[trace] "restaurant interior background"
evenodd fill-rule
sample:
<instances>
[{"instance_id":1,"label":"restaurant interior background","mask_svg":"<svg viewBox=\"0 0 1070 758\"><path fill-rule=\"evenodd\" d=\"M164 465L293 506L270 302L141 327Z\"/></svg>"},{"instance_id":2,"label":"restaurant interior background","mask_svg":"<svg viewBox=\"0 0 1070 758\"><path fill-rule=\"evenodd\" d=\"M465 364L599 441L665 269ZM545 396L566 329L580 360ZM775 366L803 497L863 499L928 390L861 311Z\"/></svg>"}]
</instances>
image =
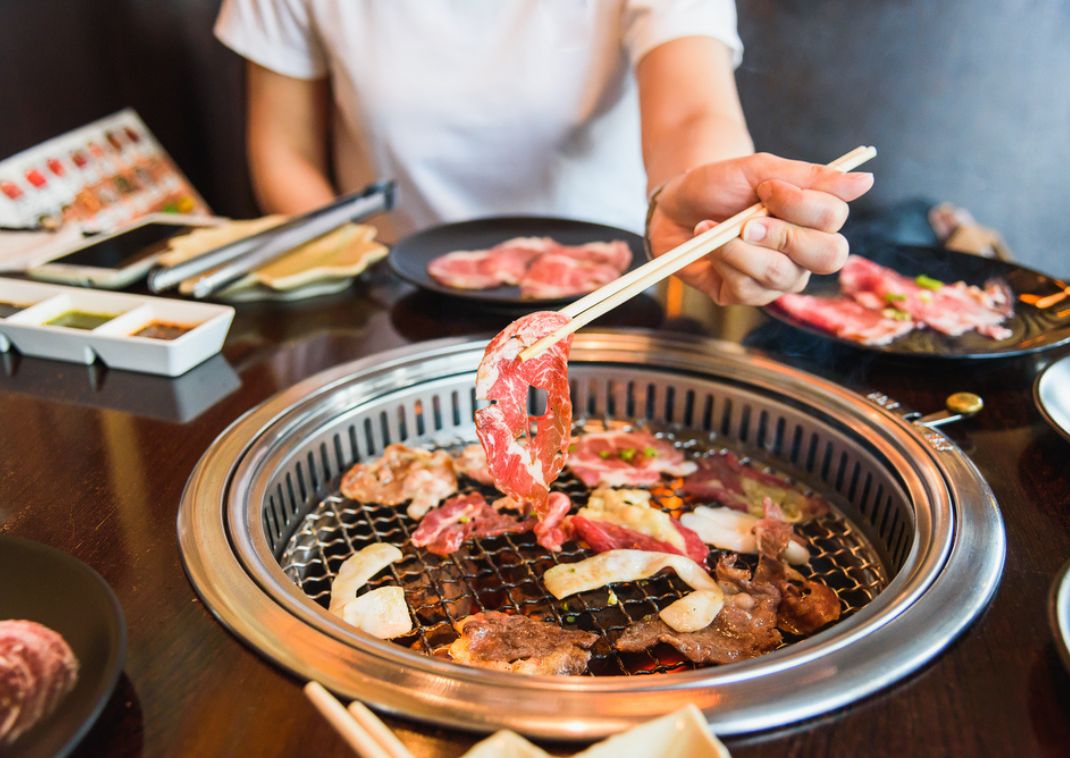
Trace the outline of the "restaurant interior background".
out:
<instances>
[{"instance_id":1,"label":"restaurant interior background","mask_svg":"<svg viewBox=\"0 0 1070 758\"><path fill-rule=\"evenodd\" d=\"M883 209L913 197L950 201L970 209L981 223L1001 231L1019 261L1058 276L1070 276L1070 216L1066 207L1070 192L1070 44L1070 18L1063 0L1005 0L1000 2L900 0L737 0L746 54L736 77L757 148L822 162L861 142L879 146L877 187L858 207ZM242 61L211 36L219 0L1 0L0 5L0 95L9 106L0 122L0 156L11 154L124 107L133 106L217 212L238 218L256 215L243 150Z\"/></svg>"}]
</instances>

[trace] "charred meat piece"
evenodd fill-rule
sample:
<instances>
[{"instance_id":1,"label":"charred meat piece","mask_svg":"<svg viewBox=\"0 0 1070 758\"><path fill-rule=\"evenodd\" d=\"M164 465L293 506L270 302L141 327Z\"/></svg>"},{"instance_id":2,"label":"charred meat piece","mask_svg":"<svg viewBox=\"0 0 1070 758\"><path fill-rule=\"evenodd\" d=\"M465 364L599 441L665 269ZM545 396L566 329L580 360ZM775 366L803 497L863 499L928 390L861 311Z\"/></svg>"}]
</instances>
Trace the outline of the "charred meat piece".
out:
<instances>
[{"instance_id":1,"label":"charred meat piece","mask_svg":"<svg viewBox=\"0 0 1070 758\"><path fill-rule=\"evenodd\" d=\"M53 710L73 688L77 679L79 664L68 644L60 634L36 622L24 620L0 621L0 749L10 744Z\"/></svg>"},{"instance_id":2,"label":"charred meat piece","mask_svg":"<svg viewBox=\"0 0 1070 758\"><path fill-rule=\"evenodd\" d=\"M545 675L579 675L585 671L591 655L590 649L598 639L597 635L589 632L563 629L555 624L522 616L489 611L465 617L455 626L461 636L450 646L449 653L453 660L470 665L521 673Z\"/></svg>"},{"instance_id":3,"label":"charred meat piece","mask_svg":"<svg viewBox=\"0 0 1070 758\"><path fill-rule=\"evenodd\" d=\"M711 625L698 631L681 633L675 631L659 618L649 617L627 628L615 643L617 649L623 652L637 652L645 650L659 643L668 643L693 662L707 664L723 664L756 657L779 647L783 639L777 628L777 606L780 600L779 592L773 586L748 587L749 591L743 591L739 586L729 587L722 585L725 590L724 605Z\"/></svg>"},{"instance_id":4,"label":"charred meat piece","mask_svg":"<svg viewBox=\"0 0 1070 758\"><path fill-rule=\"evenodd\" d=\"M488 504L481 493L465 494L448 499L443 505L428 512L423 518L410 539L414 546L427 548L429 552L442 556L450 555L469 539L512 533L519 533L532 529L532 520L520 520L508 514L501 513Z\"/></svg>"},{"instance_id":5,"label":"charred meat piece","mask_svg":"<svg viewBox=\"0 0 1070 758\"><path fill-rule=\"evenodd\" d=\"M806 578L784 561L784 554L794 535L791 525L778 519L769 517L759 520L753 529L760 557L754 576L754 584L775 585L782 598L777 610L777 625L782 631L799 636L806 636L839 619L841 612L841 602L834 591L822 583Z\"/></svg>"},{"instance_id":6,"label":"charred meat piece","mask_svg":"<svg viewBox=\"0 0 1070 758\"><path fill-rule=\"evenodd\" d=\"M430 509L457 490L457 481L451 456L445 451L437 450L433 452L397 444L387 446L380 458L353 466L344 476L341 483L342 495L359 502L395 506L410 501L406 513L413 519L419 519Z\"/></svg>"}]
</instances>

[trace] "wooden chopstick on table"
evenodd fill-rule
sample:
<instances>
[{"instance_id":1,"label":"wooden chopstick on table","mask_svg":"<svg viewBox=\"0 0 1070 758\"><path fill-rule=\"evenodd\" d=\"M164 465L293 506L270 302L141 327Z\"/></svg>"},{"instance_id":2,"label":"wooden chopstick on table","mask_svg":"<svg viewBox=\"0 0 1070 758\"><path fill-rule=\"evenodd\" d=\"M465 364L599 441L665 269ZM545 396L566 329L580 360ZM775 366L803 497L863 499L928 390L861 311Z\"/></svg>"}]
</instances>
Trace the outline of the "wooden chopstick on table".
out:
<instances>
[{"instance_id":1,"label":"wooden chopstick on table","mask_svg":"<svg viewBox=\"0 0 1070 758\"><path fill-rule=\"evenodd\" d=\"M310 681L304 688L306 696L356 753L366 758L413 758L412 754L389 728L369 709L358 701L353 701L347 708L318 682Z\"/></svg>"},{"instance_id":2,"label":"wooden chopstick on table","mask_svg":"<svg viewBox=\"0 0 1070 758\"><path fill-rule=\"evenodd\" d=\"M570 321L522 351L519 356L522 361L535 357L562 339L651 286L704 257L739 236L745 223L751 219L769 215L763 203L756 203L710 229L561 309L560 313L569 317ZM828 164L827 167L846 173L876 156L877 152L873 146L860 146Z\"/></svg>"}]
</instances>

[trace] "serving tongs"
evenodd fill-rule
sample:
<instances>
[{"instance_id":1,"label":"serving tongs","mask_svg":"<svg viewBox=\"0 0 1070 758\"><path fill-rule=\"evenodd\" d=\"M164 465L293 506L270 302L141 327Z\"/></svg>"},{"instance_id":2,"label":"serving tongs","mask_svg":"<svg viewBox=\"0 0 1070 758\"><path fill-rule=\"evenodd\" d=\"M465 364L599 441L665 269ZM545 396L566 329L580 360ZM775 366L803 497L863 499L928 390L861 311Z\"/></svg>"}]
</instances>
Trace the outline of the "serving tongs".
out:
<instances>
[{"instance_id":1,"label":"serving tongs","mask_svg":"<svg viewBox=\"0 0 1070 758\"><path fill-rule=\"evenodd\" d=\"M183 293L202 299L305 243L322 236L347 223L360 221L393 208L396 187L392 179L371 184L359 191L345 195L333 202L264 231L207 251L172 267L153 270L148 277L148 288L157 294L182 284Z\"/></svg>"}]
</instances>

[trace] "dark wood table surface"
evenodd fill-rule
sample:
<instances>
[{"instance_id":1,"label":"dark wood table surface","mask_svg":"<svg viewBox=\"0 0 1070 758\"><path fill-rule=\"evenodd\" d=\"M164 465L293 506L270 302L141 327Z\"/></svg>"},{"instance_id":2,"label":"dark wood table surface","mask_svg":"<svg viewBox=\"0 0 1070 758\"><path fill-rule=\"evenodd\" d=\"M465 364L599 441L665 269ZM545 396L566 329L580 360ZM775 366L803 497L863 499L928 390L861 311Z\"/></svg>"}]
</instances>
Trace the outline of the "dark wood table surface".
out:
<instances>
[{"instance_id":1,"label":"dark wood table surface","mask_svg":"<svg viewBox=\"0 0 1070 758\"><path fill-rule=\"evenodd\" d=\"M94 567L116 591L124 609L130 637L125 667L114 696L75 755L347 755L347 748L305 700L298 683L231 636L199 601L182 570L174 526L180 494L192 467L216 436L241 413L295 382L337 364L406 343L447 336L494 333L511 316L417 293L378 267L345 293L292 304L242 304L222 354L176 380L0 354L0 531L60 547ZM1068 351L989 363L906 365L800 335L747 309L710 310L700 318L665 311L656 299L644 296L614 314L612 325L680 330L730 337L858 389L878 389L921 411L938 410L951 391L977 391L987 402L981 415L945 429L979 466L998 497L1006 524L1008 552L999 594L979 620L941 656L905 681L836 713L769 732L725 740L735 756L831 755L1056 755L1070 752L1070 678L1058 659L1045 614L1051 581L1070 554L1070 445L1047 426L1033 404L1031 389L1037 370ZM394 720L390 721L417 756L459 755L475 738Z\"/></svg>"}]
</instances>

